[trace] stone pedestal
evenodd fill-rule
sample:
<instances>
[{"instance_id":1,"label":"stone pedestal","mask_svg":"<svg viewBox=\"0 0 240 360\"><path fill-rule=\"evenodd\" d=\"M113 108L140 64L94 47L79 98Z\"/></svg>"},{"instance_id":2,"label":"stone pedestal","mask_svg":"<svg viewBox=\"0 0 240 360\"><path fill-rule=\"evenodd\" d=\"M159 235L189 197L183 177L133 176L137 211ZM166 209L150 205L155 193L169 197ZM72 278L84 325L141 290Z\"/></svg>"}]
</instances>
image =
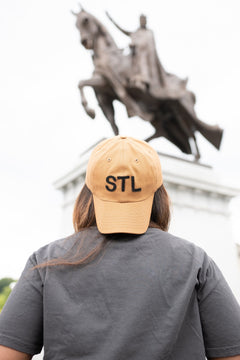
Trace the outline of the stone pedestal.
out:
<instances>
[{"instance_id":1,"label":"stone pedestal","mask_svg":"<svg viewBox=\"0 0 240 360\"><path fill-rule=\"evenodd\" d=\"M229 186L223 183L219 177L211 167L206 165L159 153L160 159L162 165L164 184L170 196L172 205L172 220L169 232L193 242L203 248L216 262L224 274L232 289L236 296L240 301L240 274L238 262L237 247L233 240L231 229L229 204L231 199L240 193L240 189ZM92 149L96 144L80 156L75 168L68 172L61 178L55 182L55 187L63 192L62 234L65 236L73 232L72 217L74 202L84 182L87 162Z\"/></svg>"}]
</instances>

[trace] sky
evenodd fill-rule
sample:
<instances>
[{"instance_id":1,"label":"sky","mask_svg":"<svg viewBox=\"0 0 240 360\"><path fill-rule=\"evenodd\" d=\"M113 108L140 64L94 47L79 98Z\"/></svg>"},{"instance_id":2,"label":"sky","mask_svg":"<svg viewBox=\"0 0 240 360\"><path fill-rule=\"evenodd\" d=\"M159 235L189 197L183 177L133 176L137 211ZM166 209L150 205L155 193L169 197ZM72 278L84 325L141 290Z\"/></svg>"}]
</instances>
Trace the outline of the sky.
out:
<instances>
[{"instance_id":1,"label":"sky","mask_svg":"<svg viewBox=\"0 0 240 360\"><path fill-rule=\"evenodd\" d=\"M28 257L40 247L62 236L61 231L61 193L54 188L54 182L74 166L82 152L102 138L112 136L112 130L102 114L91 89L86 91L90 105L96 110L96 120L88 118L81 105L77 85L80 80L90 78L93 68L90 52L81 46L79 33L75 26L75 19L70 10L79 11L78 2L71 0L1 0L0 5L0 40L1 46L0 69L0 173L0 217L1 221L0 232L1 243L0 260L0 278L7 276L18 278ZM199 118L209 124L217 124L225 130L220 152L216 150L200 135L196 135L202 156L201 162L212 166L226 183L240 187L240 110L239 105L240 59L239 43L240 29L239 15L240 5L239 0L175 0L161 1L147 0L130 1L84 0L81 5L88 11L94 14L106 25L120 48L128 48L129 38L120 33L106 17L105 10L126 30L135 30L138 26L139 16L142 12L147 15L148 25L154 32L159 57L166 70L182 78L189 77L188 88L195 93L197 100L195 109ZM150 124L136 117L128 120L124 106L115 104L116 118L121 134L138 137L143 140L152 134L153 130ZM164 139L156 139L151 144L159 151L183 157L180 151ZM240 200L236 199L232 204L234 237L238 242L240 207Z\"/></svg>"}]
</instances>

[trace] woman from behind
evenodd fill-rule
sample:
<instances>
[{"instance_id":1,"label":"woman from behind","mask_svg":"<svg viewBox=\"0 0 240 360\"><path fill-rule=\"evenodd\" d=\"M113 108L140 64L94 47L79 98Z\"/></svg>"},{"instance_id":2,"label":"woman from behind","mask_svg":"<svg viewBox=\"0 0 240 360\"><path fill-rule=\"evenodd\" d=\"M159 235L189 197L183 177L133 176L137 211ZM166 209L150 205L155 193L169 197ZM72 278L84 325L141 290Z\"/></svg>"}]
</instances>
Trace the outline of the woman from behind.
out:
<instances>
[{"instance_id":1,"label":"woman from behind","mask_svg":"<svg viewBox=\"0 0 240 360\"><path fill-rule=\"evenodd\" d=\"M93 150L87 168L86 183L76 201L73 218L75 235L50 243L37 251L31 256L0 317L0 360L21 360L30 359L44 347L44 360L78 359L101 360L129 359L134 360L180 360L227 359L240 360L240 313L239 306L223 276L214 262L203 250L192 243L167 233L170 218L169 199L163 184L161 167L158 154L145 142L129 137L117 136L102 142Z\"/></svg>"}]
</instances>

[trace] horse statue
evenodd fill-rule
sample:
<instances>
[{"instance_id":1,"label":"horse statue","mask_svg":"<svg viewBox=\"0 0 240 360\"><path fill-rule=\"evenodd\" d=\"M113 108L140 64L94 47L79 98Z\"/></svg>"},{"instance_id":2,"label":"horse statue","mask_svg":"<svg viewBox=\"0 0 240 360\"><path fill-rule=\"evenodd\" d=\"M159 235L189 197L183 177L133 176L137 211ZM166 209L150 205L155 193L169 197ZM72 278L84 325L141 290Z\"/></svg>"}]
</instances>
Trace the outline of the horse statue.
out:
<instances>
[{"instance_id":1,"label":"horse statue","mask_svg":"<svg viewBox=\"0 0 240 360\"><path fill-rule=\"evenodd\" d=\"M130 46L131 50L130 54L125 54L122 49L119 49L106 27L94 16L81 8L80 12L76 13L72 12L76 17L76 27L80 31L81 43L87 50L91 50L93 62L95 69L90 79L80 81L78 86L80 91L81 101L86 112L91 118L95 118L95 111L89 107L84 91L85 86L92 87L94 91L100 107L111 126L115 135L119 135L119 130L115 122L113 101L117 100L125 105L128 117L137 116L146 121L150 122L156 132L145 141L163 136L178 147L184 153L194 155L197 161L200 157L195 132L199 131L208 141L218 149L220 148L223 130L216 125L208 125L197 118L194 108L195 102L195 95L186 88L187 80L183 80L172 74L166 72L160 62L156 51L153 34L146 26L146 16L140 15L140 27L134 32L126 32L116 24L111 17L107 14L111 21L123 32L131 38L132 42Z\"/></svg>"}]
</instances>

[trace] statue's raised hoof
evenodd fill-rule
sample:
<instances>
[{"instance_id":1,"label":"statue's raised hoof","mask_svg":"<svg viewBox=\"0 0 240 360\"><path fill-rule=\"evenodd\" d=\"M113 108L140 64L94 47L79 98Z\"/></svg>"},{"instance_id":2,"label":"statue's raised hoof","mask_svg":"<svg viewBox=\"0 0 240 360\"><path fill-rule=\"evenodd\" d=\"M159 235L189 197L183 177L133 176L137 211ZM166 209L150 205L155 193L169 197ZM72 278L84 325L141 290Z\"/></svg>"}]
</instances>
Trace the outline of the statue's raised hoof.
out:
<instances>
[{"instance_id":1,"label":"statue's raised hoof","mask_svg":"<svg viewBox=\"0 0 240 360\"><path fill-rule=\"evenodd\" d=\"M92 119L94 119L96 115L94 110L93 109L89 109L88 108L87 113Z\"/></svg>"}]
</instances>

